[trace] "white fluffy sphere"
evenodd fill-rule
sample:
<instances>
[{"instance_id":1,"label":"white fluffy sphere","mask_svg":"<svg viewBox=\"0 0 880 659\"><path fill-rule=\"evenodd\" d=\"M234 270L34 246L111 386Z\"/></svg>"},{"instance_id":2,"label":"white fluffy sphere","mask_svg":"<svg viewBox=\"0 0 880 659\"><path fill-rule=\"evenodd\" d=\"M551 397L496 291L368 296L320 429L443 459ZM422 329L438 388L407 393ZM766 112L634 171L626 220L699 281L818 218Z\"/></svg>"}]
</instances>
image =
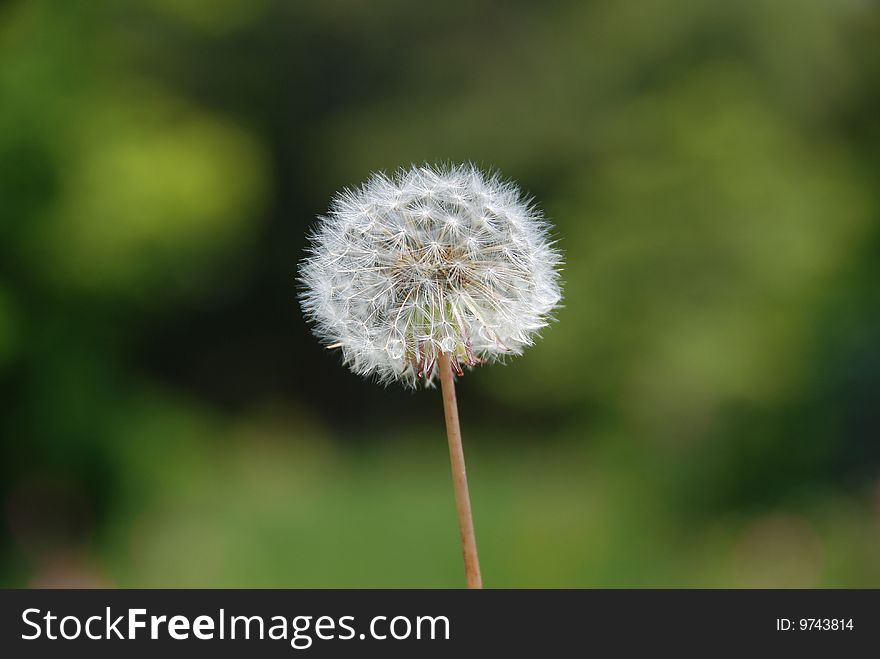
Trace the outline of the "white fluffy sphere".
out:
<instances>
[{"instance_id":1,"label":"white fluffy sphere","mask_svg":"<svg viewBox=\"0 0 880 659\"><path fill-rule=\"evenodd\" d=\"M376 173L360 188L340 192L312 235L309 255L300 265L301 303L317 337L333 348L340 348L347 364L358 374L414 385L420 380L431 382L438 353L449 353L459 374L462 363L471 366L523 351L546 324L561 298L559 268L562 257L548 237L548 224L514 184L503 180L497 175L487 176L470 165L441 168L417 167L397 172L392 178Z\"/></svg>"}]
</instances>

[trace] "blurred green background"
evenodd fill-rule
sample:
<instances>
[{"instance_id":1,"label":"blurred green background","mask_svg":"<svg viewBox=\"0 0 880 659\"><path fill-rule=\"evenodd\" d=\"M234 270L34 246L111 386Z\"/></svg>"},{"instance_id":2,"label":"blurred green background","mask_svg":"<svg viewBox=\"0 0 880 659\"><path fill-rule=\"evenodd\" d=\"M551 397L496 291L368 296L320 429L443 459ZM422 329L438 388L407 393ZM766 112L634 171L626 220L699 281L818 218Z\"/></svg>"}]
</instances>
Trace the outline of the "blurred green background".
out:
<instances>
[{"instance_id":1,"label":"blurred green background","mask_svg":"<svg viewBox=\"0 0 880 659\"><path fill-rule=\"evenodd\" d=\"M557 229L566 257L566 306L540 343L510 365L474 370L461 381L459 393L478 536L486 585L503 587L682 586L880 586L880 8L871 0L615 1L288 2L269 0L178 0L67 2L21 0L0 7L0 584L213 587L459 587L463 577L439 393L380 387L352 376L310 336L296 301L295 275L308 228L339 188L412 162L467 161L498 168L535 195Z\"/></svg>"}]
</instances>

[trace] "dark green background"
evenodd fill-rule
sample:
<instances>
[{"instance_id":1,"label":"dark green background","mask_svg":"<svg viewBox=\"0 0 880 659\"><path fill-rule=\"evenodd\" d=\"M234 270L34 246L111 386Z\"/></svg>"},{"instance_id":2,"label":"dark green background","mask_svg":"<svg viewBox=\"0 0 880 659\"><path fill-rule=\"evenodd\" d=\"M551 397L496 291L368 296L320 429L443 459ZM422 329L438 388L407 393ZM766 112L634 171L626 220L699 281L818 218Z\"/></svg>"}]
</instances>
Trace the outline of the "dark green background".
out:
<instances>
[{"instance_id":1,"label":"dark green background","mask_svg":"<svg viewBox=\"0 0 880 659\"><path fill-rule=\"evenodd\" d=\"M565 256L566 304L540 343L516 361L468 373L459 390L484 578L489 586L880 586L880 187L880 9L870 0L443 2L188 0L65 2L25 0L0 3L0 581L4 585L239 586L459 586L463 581L439 394L379 387L352 376L309 335L296 302L295 274L307 229L339 188L412 162L467 161L498 168L534 195L556 227Z\"/></svg>"}]
</instances>

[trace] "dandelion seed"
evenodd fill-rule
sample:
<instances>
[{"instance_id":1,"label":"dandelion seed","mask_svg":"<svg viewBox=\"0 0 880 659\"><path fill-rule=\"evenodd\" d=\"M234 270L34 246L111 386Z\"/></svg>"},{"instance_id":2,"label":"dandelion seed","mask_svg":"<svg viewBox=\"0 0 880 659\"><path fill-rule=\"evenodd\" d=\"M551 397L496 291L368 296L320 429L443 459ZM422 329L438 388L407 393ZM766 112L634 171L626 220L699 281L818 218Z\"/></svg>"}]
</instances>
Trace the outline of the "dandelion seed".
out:
<instances>
[{"instance_id":1,"label":"dandelion seed","mask_svg":"<svg viewBox=\"0 0 880 659\"><path fill-rule=\"evenodd\" d=\"M503 356L520 354L548 322L561 297L558 268L562 258L548 236L548 226L537 209L513 185L496 175L486 176L470 165L435 169L423 166L399 171L394 177L375 174L362 187L339 194L313 234L310 253L301 265L302 305L320 341L340 347L344 362L357 373L387 382L399 381L408 386L434 382L424 365L445 353L457 364L490 363ZM367 343L385 347L366 351Z\"/></svg>"}]
</instances>

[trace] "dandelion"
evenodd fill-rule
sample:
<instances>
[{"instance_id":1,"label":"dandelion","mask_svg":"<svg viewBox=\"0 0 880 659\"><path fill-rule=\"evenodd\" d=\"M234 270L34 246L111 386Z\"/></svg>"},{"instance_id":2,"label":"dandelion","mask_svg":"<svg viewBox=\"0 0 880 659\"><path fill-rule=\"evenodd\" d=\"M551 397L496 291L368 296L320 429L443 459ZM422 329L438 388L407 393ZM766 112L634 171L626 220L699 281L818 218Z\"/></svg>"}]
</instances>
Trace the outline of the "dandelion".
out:
<instances>
[{"instance_id":1,"label":"dandelion","mask_svg":"<svg viewBox=\"0 0 880 659\"><path fill-rule=\"evenodd\" d=\"M389 176L375 174L361 187L339 193L311 237L311 249L300 269L302 307L318 338L330 348L339 350L345 363L356 373L387 383L397 381L408 387L432 384L440 376L469 588L481 586L454 389L454 376L463 376L464 369L521 353L549 321L561 298L559 271L562 257L549 238L549 226L535 206L510 182L496 174L487 176L471 165L438 168L414 167Z\"/></svg>"}]
</instances>

